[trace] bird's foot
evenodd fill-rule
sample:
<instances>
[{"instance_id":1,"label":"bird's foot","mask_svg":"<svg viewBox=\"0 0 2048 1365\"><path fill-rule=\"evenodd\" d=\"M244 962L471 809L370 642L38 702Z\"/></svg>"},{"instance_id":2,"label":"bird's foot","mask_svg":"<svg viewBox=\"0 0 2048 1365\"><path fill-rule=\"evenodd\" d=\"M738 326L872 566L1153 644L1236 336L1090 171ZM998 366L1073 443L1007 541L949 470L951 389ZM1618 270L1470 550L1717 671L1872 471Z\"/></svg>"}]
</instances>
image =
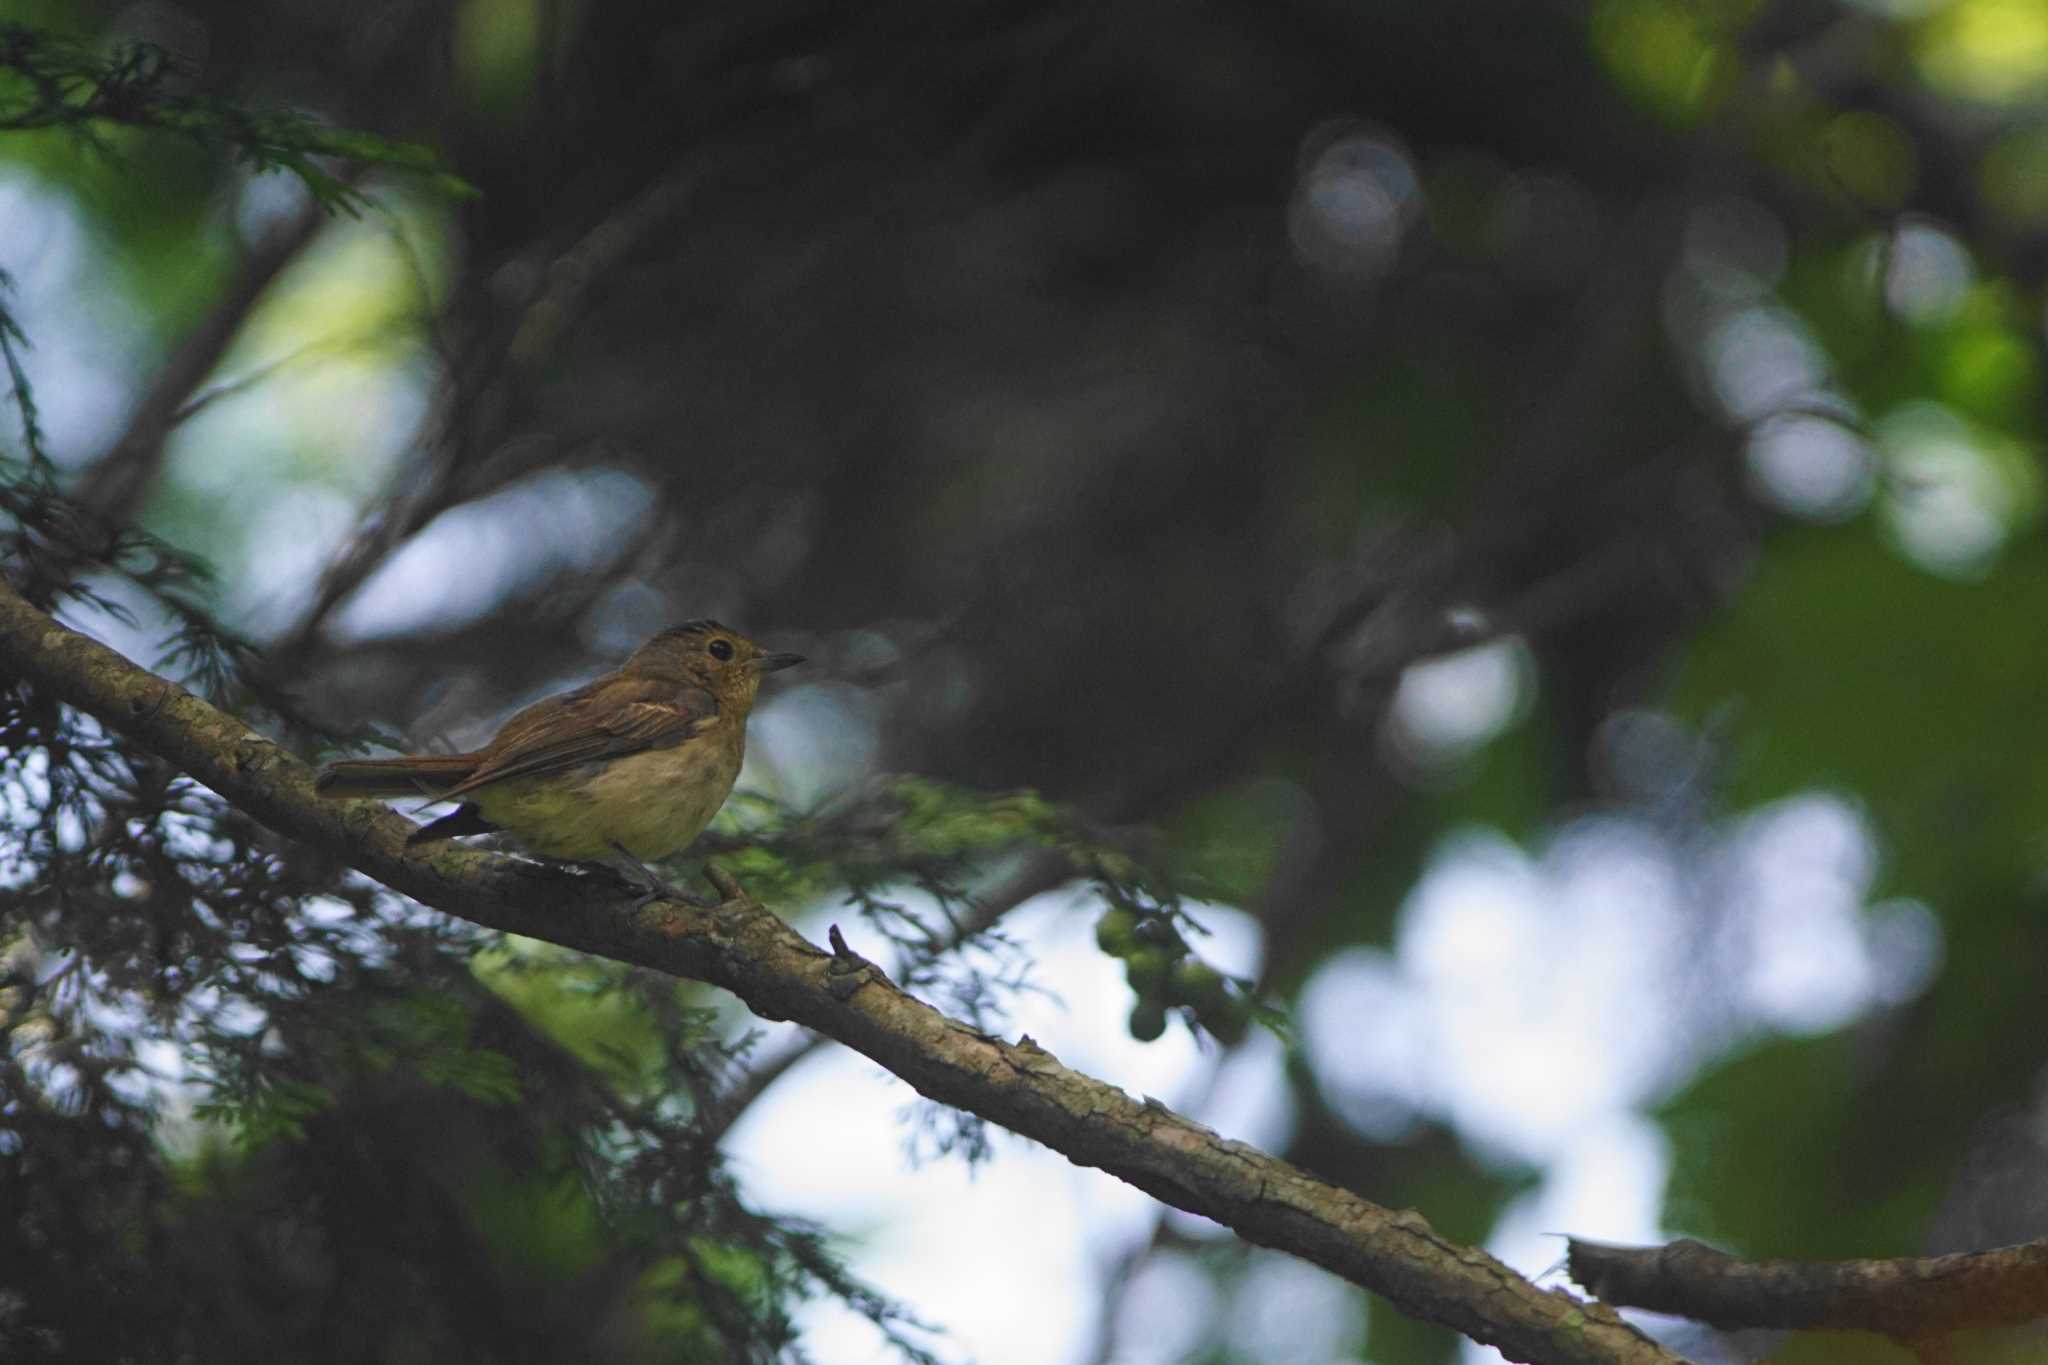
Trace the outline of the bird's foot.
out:
<instances>
[{"instance_id":1,"label":"bird's foot","mask_svg":"<svg viewBox=\"0 0 2048 1365\"><path fill-rule=\"evenodd\" d=\"M670 884L621 845L614 843L614 847L619 861L602 864L635 892L634 908L640 908L659 900L672 900L700 908L709 908L710 903Z\"/></svg>"}]
</instances>

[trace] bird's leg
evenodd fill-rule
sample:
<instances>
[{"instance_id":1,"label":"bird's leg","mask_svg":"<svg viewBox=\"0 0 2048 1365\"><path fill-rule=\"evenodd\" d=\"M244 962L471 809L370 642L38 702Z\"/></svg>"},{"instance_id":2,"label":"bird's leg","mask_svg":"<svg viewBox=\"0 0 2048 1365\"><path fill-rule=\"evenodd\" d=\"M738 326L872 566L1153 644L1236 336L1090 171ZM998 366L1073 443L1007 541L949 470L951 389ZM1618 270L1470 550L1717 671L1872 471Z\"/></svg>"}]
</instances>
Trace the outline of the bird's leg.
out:
<instances>
[{"instance_id":1,"label":"bird's leg","mask_svg":"<svg viewBox=\"0 0 2048 1365\"><path fill-rule=\"evenodd\" d=\"M661 899L673 900L701 908L706 906L706 902L669 884L622 845L615 842L612 846L621 862L606 864L637 892L635 903L636 908Z\"/></svg>"}]
</instances>

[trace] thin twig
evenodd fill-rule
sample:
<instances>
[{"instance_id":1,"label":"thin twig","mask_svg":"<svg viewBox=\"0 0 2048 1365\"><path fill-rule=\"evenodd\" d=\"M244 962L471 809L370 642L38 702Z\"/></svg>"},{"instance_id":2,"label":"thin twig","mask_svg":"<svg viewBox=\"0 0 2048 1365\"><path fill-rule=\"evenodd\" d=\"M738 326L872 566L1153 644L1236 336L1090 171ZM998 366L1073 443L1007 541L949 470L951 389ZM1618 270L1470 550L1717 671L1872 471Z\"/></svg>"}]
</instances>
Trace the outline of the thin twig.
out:
<instances>
[{"instance_id":1,"label":"thin twig","mask_svg":"<svg viewBox=\"0 0 2048 1365\"><path fill-rule=\"evenodd\" d=\"M111 532L132 524L162 465L168 436L180 421L190 396L214 369L260 299L283 270L305 250L327 220L327 211L310 198L288 219L274 226L244 255L229 285L205 317L185 336L159 369L134 409L123 432L82 478L75 499Z\"/></svg>"}]
</instances>

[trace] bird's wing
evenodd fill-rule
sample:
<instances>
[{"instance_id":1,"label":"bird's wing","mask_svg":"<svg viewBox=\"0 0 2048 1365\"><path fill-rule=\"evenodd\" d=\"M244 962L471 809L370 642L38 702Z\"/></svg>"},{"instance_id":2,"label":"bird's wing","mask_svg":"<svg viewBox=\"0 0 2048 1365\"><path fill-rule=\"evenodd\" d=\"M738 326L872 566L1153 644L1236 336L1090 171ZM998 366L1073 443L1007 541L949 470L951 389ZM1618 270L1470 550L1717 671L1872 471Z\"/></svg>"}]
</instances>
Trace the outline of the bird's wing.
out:
<instances>
[{"instance_id":1,"label":"bird's wing","mask_svg":"<svg viewBox=\"0 0 2048 1365\"><path fill-rule=\"evenodd\" d=\"M492 741L476 754L477 766L465 779L440 794L453 798L491 783L564 771L577 765L680 744L707 729L720 715L717 700L705 689L655 679L614 675L527 707L510 718Z\"/></svg>"}]
</instances>

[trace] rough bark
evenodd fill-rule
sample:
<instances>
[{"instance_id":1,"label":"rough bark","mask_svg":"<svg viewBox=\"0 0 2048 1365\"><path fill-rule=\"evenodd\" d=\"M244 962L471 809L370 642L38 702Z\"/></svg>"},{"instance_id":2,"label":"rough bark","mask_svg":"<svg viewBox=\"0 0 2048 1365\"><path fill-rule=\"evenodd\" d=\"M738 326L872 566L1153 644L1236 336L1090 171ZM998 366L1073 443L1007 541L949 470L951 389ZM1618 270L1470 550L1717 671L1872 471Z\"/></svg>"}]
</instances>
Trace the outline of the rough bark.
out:
<instances>
[{"instance_id":1,"label":"rough bark","mask_svg":"<svg viewBox=\"0 0 2048 1365\"><path fill-rule=\"evenodd\" d=\"M1608 1302L1690 1317L1725 1329L1766 1328L1876 1331L1910 1343L1962 1328L2016 1325L2048 1316L2048 1241L1935 1257L1811 1262L1743 1260L1689 1238L1661 1247L1626 1247L1576 1240L1569 1243L1568 1264L1573 1278Z\"/></svg>"}]
</instances>

